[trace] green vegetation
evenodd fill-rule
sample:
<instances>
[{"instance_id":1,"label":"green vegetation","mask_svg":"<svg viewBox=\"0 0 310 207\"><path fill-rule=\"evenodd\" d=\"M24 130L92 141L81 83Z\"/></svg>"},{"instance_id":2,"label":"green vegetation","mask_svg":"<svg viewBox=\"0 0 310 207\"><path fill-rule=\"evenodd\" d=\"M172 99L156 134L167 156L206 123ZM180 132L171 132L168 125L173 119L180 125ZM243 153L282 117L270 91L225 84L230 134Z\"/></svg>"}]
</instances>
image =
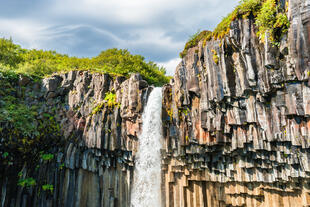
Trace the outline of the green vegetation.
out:
<instances>
[{"instance_id":1,"label":"green vegetation","mask_svg":"<svg viewBox=\"0 0 310 207\"><path fill-rule=\"evenodd\" d=\"M170 121L172 121L173 117L173 109L171 105L167 110L167 113L169 117Z\"/></svg>"},{"instance_id":2,"label":"green vegetation","mask_svg":"<svg viewBox=\"0 0 310 207\"><path fill-rule=\"evenodd\" d=\"M8 157L9 155L9 153L8 152L4 152L2 156L4 158Z\"/></svg>"},{"instance_id":3,"label":"green vegetation","mask_svg":"<svg viewBox=\"0 0 310 207\"><path fill-rule=\"evenodd\" d=\"M112 92L107 92L105 95L105 99L103 100L107 101L107 104L109 108L112 108L116 106L119 106L119 103L116 102L116 94Z\"/></svg>"},{"instance_id":4,"label":"green vegetation","mask_svg":"<svg viewBox=\"0 0 310 207\"><path fill-rule=\"evenodd\" d=\"M178 109L178 114L180 121L182 119L183 115L186 117L190 114L191 110L187 107L186 108Z\"/></svg>"},{"instance_id":5,"label":"green vegetation","mask_svg":"<svg viewBox=\"0 0 310 207\"><path fill-rule=\"evenodd\" d=\"M60 126L57 124L54 116L47 112L43 113L41 103L37 102L32 102L26 101L30 96L31 98L32 91L18 85L19 76L14 72L9 71L1 72L0 70L0 84L1 88L0 93L0 138L0 156L0 168L4 168L6 166L18 165L25 162L32 163L36 161L40 158L47 161L51 159L53 155L40 153L39 152L47 150L52 146L55 146L59 144L60 134ZM21 181L21 185L26 184L29 180Z\"/></svg>"},{"instance_id":6,"label":"green vegetation","mask_svg":"<svg viewBox=\"0 0 310 207\"><path fill-rule=\"evenodd\" d=\"M14 44L11 40L1 38L0 41L0 70L7 71L29 75L41 78L52 74L56 72L65 72L73 70L89 70L93 72L106 73L113 75L128 77L131 73L140 73L150 84L161 85L168 83L169 78L165 76L166 72L164 68L159 66L153 62L146 62L143 56L137 55L132 55L127 49L109 49L101 52L98 56L91 58L83 58L71 57L54 52L56 51L31 50L23 49L18 45Z\"/></svg>"},{"instance_id":7,"label":"green vegetation","mask_svg":"<svg viewBox=\"0 0 310 207\"><path fill-rule=\"evenodd\" d=\"M218 66L219 62L219 57L216 51L217 50L212 50L210 51L214 54L213 55L212 57L216 65L217 64Z\"/></svg>"},{"instance_id":8,"label":"green vegetation","mask_svg":"<svg viewBox=\"0 0 310 207\"><path fill-rule=\"evenodd\" d=\"M35 121L36 112L32 110L29 106L19 103L17 99L13 96L4 96L1 102L0 115L0 123L6 123L16 130L12 133L15 135L20 134L23 136L34 136L38 135L36 129L36 128L33 124Z\"/></svg>"},{"instance_id":9,"label":"green vegetation","mask_svg":"<svg viewBox=\"0 0 310 207\"><path fill-rule=\"evenodd\" d=\"M0 167L2 175L7 174L13 178L13 176L18 177L17 182L17 186L24 187L33 187L39 182L34 179L37 176L33 173L40 167L39 163L46 163L54 159L54 154L48 153L48 151L53 150L63 144L60 140L61 136L60 131L60 125L56 122L56 118L53 114L56 109L56 106L51 106L47 109L38 98L32 97L34 93L31 87L37 83L33 83L27 89L19 84L19 75L13 71L8 70L6 71L0 71L0 138Z\"/></svg>"},{"instance_id":10,"label":"green vegetation","mask_svg":"<svg viewBox=\"0 0 310 207\"><path fill-rule=\"evenodd\" d=\"M263 4L259 14L257 16L256 20L256 24L258 27L258 32L257 34L261 39L263 42L265 39L266 33L269 33L269 38L271 42L277 45L280 40L281 36L287 32L290 24L286 14L282 12L276 0L266 0Z\"/></svg>"},{"instance_id":11,"label":"green vegetation","mask_svg":"<svg viewBox=\"0 0 310 207\"><path fill-rule=\"evenodd\" d=\"M102 102L98 104L93 108L91 115L97 114L98 112L102 110L104 106L104 102Z\"/></svg>"},{"instance_id":12,"label":"green vegetation","mask_svg":"<svg viewBox=\"0 0 310 207\"><path fill-rule=\"evenodd\" d=\"M43 192L44 191L50 191L50 193L53 193L54 189L54 186L51 184L44 184L46 185L42 185Z\"/></svg>"},{"instance_id":13,"label":"green vegetation","mask_svg":"<svg viewBox=\"0 0 310 207\"><path fill-rule=\"evenodd\" d=\"M24 52L25 51L21 49L20 46L13 44L12 40L0 39L0 57L1 63L5 65L9 65L13 67L15 67L23 60L22 55Z\"/></svg>"},{"instance_id":14,"label":"green vegetation","mask_svg":"<svg viewBox=\"0 0 310 207\"><path fill-rule=\"evenodd\" d=\"M254 18L257 29L257 36L260 37L261 41L264 41L266 33L269 33L269 39L273 44L277 46L283 34L287 33L290 24L286 14L287 10L283 7L288 7L287 0L285 5L281 7L279 0L241 0L236 8L232 12L222 19L213 32L208 32L204 31L200 33L197 33L190 37L190 38L186 44L184 50L179 54L182 59L187 53L188 49L194 47L198 45L199 41L203 40L203 46L205 46L207 41L211 39L222 39L228 34L229 34L231 22L237 19L242 18Z\"/></svg>"},{"instance_id":15,"label":"green vegetation","mask_svg":"<svg viewBox=\"0 0 310 207\"><path fill-rule=\"evenodd\" d=\"M47 154L43 154L43 153L42 151L40 158L41 156L41 159L45 161L49 161L53 159L54 157L54 155L49 153Z\"/></svg>"},{"instance_id":16,"label":"green vegetation","mask_svg":"<svg viewBox=\"0 0 310 207\"><path fill-rule=\"evenodd\" d=\"M18 180L18 181L17 185L23 187L31 187L36 185L36 180L34 178L30 177L29 178L23 179L22 178Z\"/></svg>"},{"instance_id":17,"label":"green vegetation","mask_svg":"<svg viewBox=\"0 0 310 207\"><path fill-rule=\"evenodd\" d=\"M116 95L114 91L110 92L105 93L105 97L103 102L98 103L93 109L91 113L91 115L97 114L100 111L104 108L105 104L107 104L108 108L113 109L115 107L120 107L120 102L119 104L116 100Z\"/></svg>"},{"instance_id":18,"label":"green vegetation","mask_svg":"<svg viewBox=\"0 0 310 207\"><path fill-rule=\"evenodd\" d=\"M238 6L232 12L222 19L222 20L217 26L213 32L213 37L216 39L221 39L230 32L230 25L233 20L240 18L245 18L243 19L250 17L251 15L255 18L258 14L260 11L262 4L264 0L244 0L240 1Z\"/></svg>"},{"instance_id":19,"label":"green vegetation","mask_svg":"<svg viewBox=\"0 0 310 207\"><path fill-rule=\"evenodd\" d=\"M212 32L206 30L201 32L199 31L190 37L188 41L185 46L184 50L180 53L180 57L182 58L187 54L188 50L189 49L194 47L198 45L199 42L203 40L204 42L205 43L210 40L212 36Z\"/></svg>"},{"instance_id":20,"label":"green vegetation","mask_svg":"<svg viewBox=\"0 0 310 207\"><path fill-rule=\"evenodd\" d=\"M62 170L64 168L65 164L63 163L62 162L59 166L59 169Z\"/></svg>"}]
</instances>

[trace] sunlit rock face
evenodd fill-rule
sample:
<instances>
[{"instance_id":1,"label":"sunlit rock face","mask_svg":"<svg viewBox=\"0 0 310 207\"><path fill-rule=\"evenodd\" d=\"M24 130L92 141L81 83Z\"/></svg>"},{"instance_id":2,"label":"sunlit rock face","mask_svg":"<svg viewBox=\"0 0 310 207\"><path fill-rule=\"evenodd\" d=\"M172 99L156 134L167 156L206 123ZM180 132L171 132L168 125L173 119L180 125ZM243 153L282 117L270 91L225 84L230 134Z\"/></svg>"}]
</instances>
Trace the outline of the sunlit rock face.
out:
<instances>
[{"instance_id":1,"label":"sunlit rock face","mask_svg":"<svg viewBox=\"0 0 310 207\"><path fill-rule=\"evenodd\" d=\"M309 190L310 162L310 80L310 2L306 0L289 1L288 13L291 25L287 36L283 37L279 47L273 47L267 38L264 43L260 42L256 35L256 29L253 19L242 19L232 22L230 35L221 40L207 42L204 48L202 41L196 48L191 48L178 66L172 84L164 88L163 102L164 110L163 116L165 144L163 148L163 161L162 170L164 178L163 187L164 206L306 206L310 204ZM215 50L219 60L217 64L214 58Z\"/></svg>"}]
</instances>

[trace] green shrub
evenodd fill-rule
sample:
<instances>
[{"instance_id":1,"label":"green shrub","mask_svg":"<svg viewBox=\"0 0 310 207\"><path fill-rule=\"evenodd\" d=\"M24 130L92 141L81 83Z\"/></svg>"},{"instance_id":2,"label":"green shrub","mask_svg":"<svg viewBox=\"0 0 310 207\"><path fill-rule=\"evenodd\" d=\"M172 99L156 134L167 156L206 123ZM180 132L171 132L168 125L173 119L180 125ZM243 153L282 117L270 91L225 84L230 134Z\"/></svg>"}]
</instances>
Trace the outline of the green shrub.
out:
<instances>
[{"instance_id":1,"label":"green shrub","mask_svg":"<svg viewBox=\"0 0 310 207\"><path fill-rule=\"evenodd\" d=\"M59 169L62 170L64 168L65 164L63 163L62 162L59 166Z\"/></svg>"},{"instance_id":2,"label":"green shrub","mask_svg":"<svg viewBox=\"0 0 310 207\"><path fill-rule=\"evenodd\" d=\"M266 0L263 4L261 9L258 14L255 22L258 28L257 36L263 41L265 40L267 32L269 35L269 39L272 43L277 44L280 40L283 34L287 33L290 24L286 14L285 15L285 11L281 10L279 5L278 5L276 0Z\"/></svg>"},{"instance_id":3,"label":"green shrub","mask_svg":"<svg viewBox=\"0 0 310 207\"><path fill-rule=\"evenodd\" d=\"M2 64L14 67L18 65L19 63L23 61L23 57L22 57L25 50L22 50L20 46L13 43L11 39L9 40L1 38L0 39L0 59Z\"/></svg>"},{"instance_id":4,"label":"green shrub","mask_svg":"<svg viewBox=\"0 0 310 207\"><path fill-rule=\"evenodd\" d=\"M258 27L258 31L257 35L260 36L264 41L266 32L272 32L273 26L275 23L276 17L275 17L277 10L276 5L276 1L274 0L266 0L268 1L264 2L262 7L256 19L256 24Z\"/></svg>"},{"instance_id":5,"label":"green shrub","mask_svg":"<svg viewBox=\"0 0 310 207\"><path fill-rule=\"evenodd\" d=\"M5 158L9 156L9 153L8 152L4 152L2 155L3 158Z\"/></svg>"},{"instance_id":6,"label":"green shrub","mask_svg":"<svg viewBox=\"0 0 310 207\"><path fill-rule=\"evenodd\" d=\"M120 107L120 105L116 100L116 95L114 91L110 92L105 93L105 95L104 102L98 103L93 109L91 113L91 115L97 114L100 111L104 108L105 104L105 102L110 109L111 109L115 107Z\"/></svg>"},{"instance_id":7,"label":"green shrub","mask_svg":"<svg viewBox=\"0 0 310 207\"><path fill-rule=\"evenodd\" d=\"M262 0L242 0L239 5L235 8L233 12L232 12L222 19L222 20L217 26L214 30L213 32L208 31L204 31L200 33L198 32L191 36L187 42L184 49L180 54L180 57L183 58L187 53L188 49L197 46L199 41L203 40L203 46L205 46L207 41L211 40L212 38L217 39L221 39L226 35L228 34L230 30L230 26L231 22L237 18L241 17L246 18L252 14L256 16L261 6L261 4Z\"/></svg>"},{"instance_id":8,"label":"green shrub","mask_svg":"<svg viewBox=\"0 0 310 207\"><path fill-rule=\"evenodd\" d=\"M15 129L17 134L22 134L23 136L27 136L38 135L37 133L36 126L33 124L36 123L36 118L37 112L32 110L29 106L19 103L18 99L13 96L7 95L9 96L4 96L2 100L2 104L0 108L0 124L5 123Z\"/></svg>"}]
</instances>

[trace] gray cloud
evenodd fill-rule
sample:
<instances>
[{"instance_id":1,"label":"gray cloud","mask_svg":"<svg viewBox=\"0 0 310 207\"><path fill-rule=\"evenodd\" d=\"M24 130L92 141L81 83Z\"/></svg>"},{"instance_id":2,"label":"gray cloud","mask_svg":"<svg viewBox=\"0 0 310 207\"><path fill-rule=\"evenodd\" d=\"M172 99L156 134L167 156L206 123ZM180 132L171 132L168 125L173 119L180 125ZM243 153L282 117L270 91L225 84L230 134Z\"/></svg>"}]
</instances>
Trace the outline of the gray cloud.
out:
<instances>
[{"instance_id":1,"label":"gray cloud","mask_svg":"<svg viewBox=\"0 0 310 207\"><path fill-rule=\"evenodd\" d=\"M0 36L11 37L18 43L27 48L50 49L71 55L83 57L87 56L90 57L99 54L102 50L113 47L122 48L126 48L133 53L145 56L147 60L151 60L159 63L167 67L169 74L173 73L174 64L178 61L178 55L190 35L194 33L199 29L203 30L206 29L212 30L222 17L232 10L237 3L236 0L195 0L172 0L168 1L164 0L150 0L146 1L140 0L115 0L111 1L93 0L12 0L8 1L4 0L0 0L1 5L0 12Z\"/></svg>"}]
</instances>

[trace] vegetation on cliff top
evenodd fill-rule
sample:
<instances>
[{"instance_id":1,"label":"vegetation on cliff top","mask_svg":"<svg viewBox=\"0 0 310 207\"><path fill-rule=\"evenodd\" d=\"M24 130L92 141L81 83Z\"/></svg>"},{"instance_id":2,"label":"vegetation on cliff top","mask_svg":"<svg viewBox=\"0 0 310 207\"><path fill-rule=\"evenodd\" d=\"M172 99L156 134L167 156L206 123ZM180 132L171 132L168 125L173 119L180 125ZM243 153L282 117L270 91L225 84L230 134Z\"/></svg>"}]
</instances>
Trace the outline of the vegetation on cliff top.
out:
<instances>
[{"instance_id":1,"label":"vegetation on cliff top","mask_svg":"<svg viewBox=\"0 0 310 207\"><path fill-rule=\"evenodd\" d=\"M140 73L143 77L146 80L151 84L162 85L168 82L169 78L165 76L166 72L164 68L159 66L153 62L146 62L143 56L137 55L132 55L128 50L115 48L102 51L98 56L91 58L84 58L70 57L67 55L60 54L54 51L32 50L23 49L18 45L9 40L1 38L0 41L0 69L33 76L42 77L50 75L55 72L65 72L73 70L89 70L95 72L99 72L128 77L132 73Z\"/></svg>"},{"instance_id":2,"label":"vegetation on cliff top","mask_svg":"<svg viewBox=\"0 0 310 207\"><path fill-rule=\"evenodd\" d=\"M254 18L257 29L257 35L263 43L267 34L269 39L274 45L278 45L281 38L288 30L290 24L286 14L288 5L286 0L283 6L283 1L277 0L241 0L236 8L232 12L222 19L213 32L204 31L200 33L199 32L190 37L188 41L185 46L184 50L179 54L182 59L187 53L188 49L197 46L200 41L203 40L203 44L212 39L222 39L228 34L230 30L231 22L237 19L244 18Z\"/></svg>"},{"instance_id":3,"label":"vegetation on cliff top","mask_svg":"<svg viewBox=\"0 0 310 207\"><path fill-rule=\"evenodd\" d=\"M210 31L205 30L201 32L199 31L190 37L188 41L185 46L184 50L180 53L180 57L183 58L187 53L188 49L192 48L198 45L198 43L202 40L207 41L205 40L210 40L212 37L212 32Z\"/></svg>"}]
</instances>

